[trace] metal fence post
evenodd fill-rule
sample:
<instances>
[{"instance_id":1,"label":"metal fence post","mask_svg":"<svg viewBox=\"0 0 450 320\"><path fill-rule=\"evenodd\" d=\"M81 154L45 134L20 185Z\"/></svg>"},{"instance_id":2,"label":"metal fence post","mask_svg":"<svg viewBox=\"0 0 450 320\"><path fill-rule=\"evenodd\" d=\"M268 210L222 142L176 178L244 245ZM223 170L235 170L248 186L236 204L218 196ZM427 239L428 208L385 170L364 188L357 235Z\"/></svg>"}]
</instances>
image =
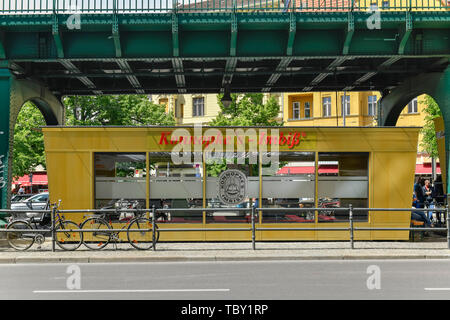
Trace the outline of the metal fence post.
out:
<instances>
[{"instance_id":1,"label":"metal fence post","mask_svg":"<svg viewBox=\"0 0 450 320\"><path fill-rule=\"evenodd\" d=\"M155 205L153 205L152 208L152 235L153 251L156 251L156 217L156 212Z\"/></svg>"},{"instance_id":2,"label":"metal fence post","mask_svg":"<svg viewBox=\"0 0 450 320\"><path fill-rule=\"evenodd\" d=\"M256 207L252 206L251 211L251 215L252 231L252 246L253 250L257 249L255 247L255 208Z\"/></svg>"},{"instance_id":3,"label":"metal fence post","mask_svg":"<svg viewBox=\"0 0 450 320\"><path fill-rule=\"evenodd\" d=\"M449 207L447 203L446 208L446 216L447 232L447 239L448 249L450 249L450 226L449 217L450 219Z\"/></svg>"},{"instance_id":4,"label":"metal fence post","mask_svg":"<svg viewBox=\"0 0 450 320\"><path fill-rule=\"evenodd\" d=\"M52 244L52 252L55 252L55 240L56 242L55 233L55 214L57 209L56 204L52 206L51 213L51 226Z\"/></svg>"},{"instance_id":5,"label":"metal fence post","mask_svg":"<svg viewBox=\"0 0 450 320\"><path fill-rule=\"evenodd\" d=\"M353 211L352 204L350 204L349 207L349 212L350 230L350 239L351 249L354 249L354 238L353 221Z\"/></svg>"}]
</instances>

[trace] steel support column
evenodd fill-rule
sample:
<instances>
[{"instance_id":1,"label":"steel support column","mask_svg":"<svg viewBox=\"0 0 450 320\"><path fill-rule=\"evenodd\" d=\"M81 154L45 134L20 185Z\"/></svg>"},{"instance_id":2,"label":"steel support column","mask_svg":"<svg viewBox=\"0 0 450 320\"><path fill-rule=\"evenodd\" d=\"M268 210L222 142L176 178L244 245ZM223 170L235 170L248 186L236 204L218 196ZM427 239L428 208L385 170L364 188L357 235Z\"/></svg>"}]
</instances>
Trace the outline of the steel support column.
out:
<instances>
[{"instance_id":1,"label":"steel support column","mask_svg":"<svg viewBox=\"0 0 450 320\"><path fill-rule=\"evenodd\" d=\"M5 67L0 69L0 115L0 153L0 208L8 208L10 204L10 198L12 175L12 157L14 129L16 120L21 108L25 102L30 101L40 110L43 115L47 125L63 125L65 116L64 109L59 99L52 94L49 90L38 83L30 80L20 80L15 78L10 69Z\"/></svg>"},{"instance_id":2,"label":"steel support column","mask_svg":"<svg viewBox=\"0 0 450 320\"><path fill-rule=\"evenodd\" d=\"M9 197L11 183L9 178L10 150L9 146L10 144L10 94L13 78L13 77L9 69L0 69L0 114L2 115L0 118L0 208L8 208L10 200Z\"/></svg>"}]
</instances>

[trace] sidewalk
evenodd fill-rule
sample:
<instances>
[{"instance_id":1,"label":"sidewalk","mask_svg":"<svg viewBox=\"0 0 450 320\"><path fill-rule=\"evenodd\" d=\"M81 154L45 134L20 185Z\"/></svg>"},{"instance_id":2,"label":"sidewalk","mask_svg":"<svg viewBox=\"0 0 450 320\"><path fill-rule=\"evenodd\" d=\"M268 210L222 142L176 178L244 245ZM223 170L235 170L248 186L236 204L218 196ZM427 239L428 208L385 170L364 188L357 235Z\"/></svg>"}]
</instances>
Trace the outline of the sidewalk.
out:
<instances>
[{"instance_id":1,"label":"sidewalk","mask_svg":"<svg viewBox=\"0 0 450 320\"><path fill-rule=\"evenodd\" d=\"M102 251L91 251L82 246L77 251L64 251L56 246L56 252L51 252L51 242L47 241L38 252L36 243L27 252L18 252L8 248L6 244L0 242L0 263L83 263L106 262L157 262L180 261L250 261L273 260L337 260L374 259L450 259L450 251L447 247L447 241L428 242L354 242L354 249L350 249L350 242L256 242L256 250L252 250L252 242L188 243L157 243L157 250L137 251L128 244L119 244L117 250L114 250L114 245L110 244Z\"/></svg>"}]
</instances>

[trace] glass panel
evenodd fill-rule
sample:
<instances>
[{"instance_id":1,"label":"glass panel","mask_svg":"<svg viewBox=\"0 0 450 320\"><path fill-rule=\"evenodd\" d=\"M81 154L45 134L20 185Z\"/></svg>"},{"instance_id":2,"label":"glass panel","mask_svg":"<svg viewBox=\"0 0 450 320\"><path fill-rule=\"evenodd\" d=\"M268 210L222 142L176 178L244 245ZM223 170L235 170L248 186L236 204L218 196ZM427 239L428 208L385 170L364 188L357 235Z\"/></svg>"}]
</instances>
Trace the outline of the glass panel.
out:
<instances>
[{"instance_id":1,"label":"glass panel","mask_svg":"<svg viewBox=\"0 0 450 320\"><path fill-rule=\"evenodd\" d=\"M206 170L207 174L206 191L206 206L209 208L228 208L231 210L212 212L207 212L206 223L251 223L251 217L250 211L237 211L232 209L237 208L249 208L258 206L259 190L259 177L257 159L257 153L243 153L234 152L226 153L216 154L216 161L212 160L214 155L206 155Z\"/></svg>"},{"instance_id":2,"label":"glass panel","mask_svg":"<svg viewBox=\"0 0 450 320\"><path fill-rule=\"evenodd\" d=\"M309 102L305 102L305 118L309 118L311 117L310 110L311 112L310 108L310 104Z\"/></svg>"},{"instance_id":3,"label":"glass panel","mask_svg":"<svg viewBox=\"0 0 450 320\"><path fill-rule=\"evenodd\" d=\"M342 107L341 111L343 115L350 115L350 96L346 95L347 96L341 96L341 105Z\"/></svg>"},{"instance_id":4,"label":"glass panel","mask_svg":"<svg viewBox=\"0 0 450 320\"><path fill-rule=\"evenodd\" d=\"M197 208L201 208L203 203L202 189L203 183L203 162L195 162L194 154L192 153L183 158L187 159L190 155L191 160L190 163L176 164L172 161L172 152L149 152L150 172L150 207L178 209ZM176 223L203 223L202 211L193 212L180 210L180 211L163 214L156 218L159 222ZM196 158L201 160L201 155Z\"/></svg>"},{"instance_id":5,"label":"glass panel","mask_svg":"<svg viewBox=\"0 0 450 320\"><path fill-rule=\"evenodd\" d=\"M119 208L145 208L146 202L146 158L145 153L94 153L95 179L95 208L99 209L103 208L108 209ZM110 220L118 220L120 215L111 214Z\"/></svg>"},{"instance_id":6,"label":"glass panel","mask_svg":"<svg viewBox=\"0 0 450 320\"><path fill-rule=\"evenodd\" d=\"M327 117L331 116L331 97L324 97L323 100L323 117Z\"/></svg>"},{"instance_id":7,"label":"glass panel","mask_svg":"<svg viewBox=\"0 0 450 320\"><path fill-rule=\"evenodd\" d=\"M300 119L300 103L298 102L294 102L293 105L293 119Z\"/></svg>"},{"instance_id":8,"label":"glass panel","mask_svg":"<svg viewBox=\"0 0 450 320\"><path fill-rule=\"evenodd\" d=\"M377 97L373 95L368 97L368 115L371 116L375 115L375 113L377 102Z\"/></svg>"},{"instance_id":9,"label":"glass panel","mask_svg":"<svg viewBox=\"0 0 450 320\"><path fill-rule=\"evenodd\" d=\"M282 209L287 208L314 208L315 202L315 152L281 152L277 154L270 152L270 159L279 159L273 161L268 165L263 165L262 190L262 208L275 208L278 210L263 212L262 223L291 223L314 222L314 211L292 212L287 212Z\"/></svg>"},{"instance_id":10,"label":"glass panel","mask_svg":"<svg viewBox=\"0 0 450 320\"><path fill-rule=\"evenodd\" d=\"M351 203L353 207L368 208L368 165L369 153L319 153L319 164L318 193L318 208L330 208L347 207ZM338 212L331 209L328 211L322 211L319 215L319 222L337 222L348 221L348 212ZM354 212L354 221L368 221L368 211Z\"/></svg>"}]
</instances>

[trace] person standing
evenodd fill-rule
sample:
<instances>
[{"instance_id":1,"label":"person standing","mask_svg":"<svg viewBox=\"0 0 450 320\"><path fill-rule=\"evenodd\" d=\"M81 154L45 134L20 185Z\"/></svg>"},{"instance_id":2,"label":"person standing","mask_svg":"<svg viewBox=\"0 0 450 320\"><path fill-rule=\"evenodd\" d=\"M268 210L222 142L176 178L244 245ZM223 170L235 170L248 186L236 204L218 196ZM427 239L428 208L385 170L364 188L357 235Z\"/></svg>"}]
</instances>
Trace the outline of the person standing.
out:
<instances>
[{"instance_id":1,"label":"person standing","mask_svg":"<svg viewBox=\"0 0 450 320\"><path fill-rule=\"evenodd\" d=\"M415 184L414 185L413 192L414 190L414 196L416 200L416 204L415 207L419 209L420 208L424 208L424 203L426 199L426 197L424 193L422 183L423 185L423 179L420 177L418 177ZM415 220L422 221L426 223L427 227L431 226L431 222L426 214L422 211L411 212L411 218Z\"/></svg>"},{"instance_id":2,"label":"person standing","mask_svg":"<svg viewBox=\"0 0 450 320\"><path fill-rule=\"evenodd\" d=\"M430 180L426 179L424 184L423 189L424 194L426 203L428 203L428 207L430 208L434 208L433 197L434 192L433 187L430 182ZM432 211L429 211L428 213L428 217L431 221L433 215Z\"/></svg>"}]
</instances>

